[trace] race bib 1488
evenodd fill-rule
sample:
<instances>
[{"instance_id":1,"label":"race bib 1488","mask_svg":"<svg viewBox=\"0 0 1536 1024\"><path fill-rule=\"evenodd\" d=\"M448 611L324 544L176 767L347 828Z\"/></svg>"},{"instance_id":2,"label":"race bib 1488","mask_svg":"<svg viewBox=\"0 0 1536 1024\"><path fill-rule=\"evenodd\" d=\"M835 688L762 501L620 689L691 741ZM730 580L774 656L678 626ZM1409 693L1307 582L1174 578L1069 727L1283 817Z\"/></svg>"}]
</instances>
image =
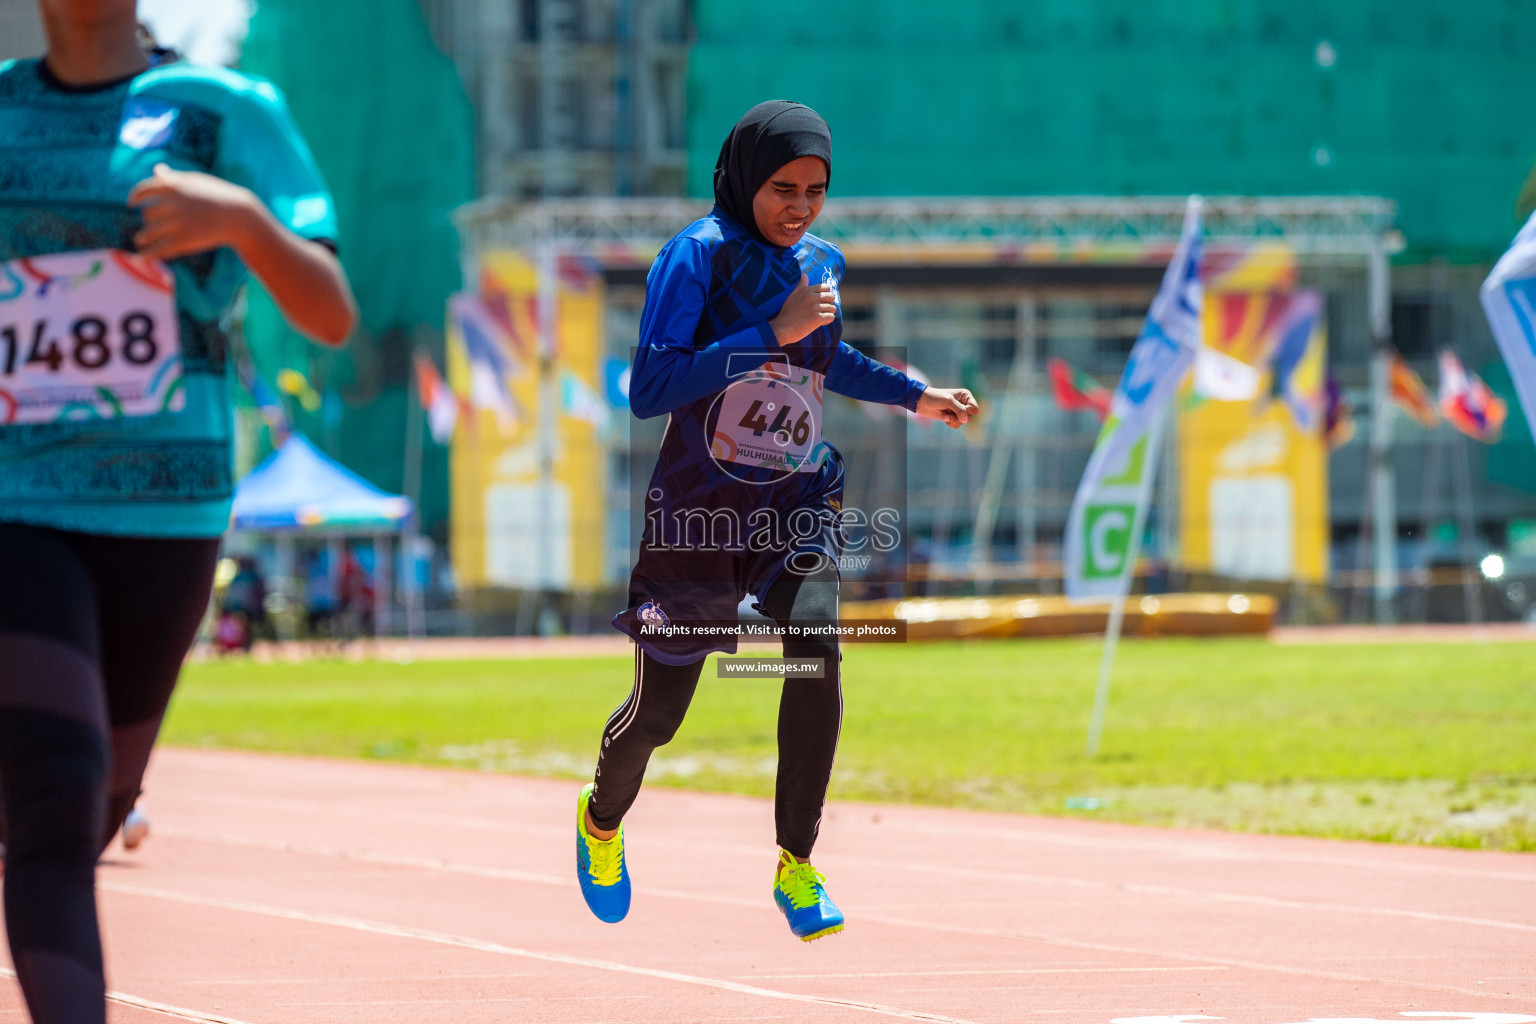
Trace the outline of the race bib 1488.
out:
<instances>
[{"instance_id":1,"label":"race bib 1488","mask_svg":"<svg viewBox=\"0 0 1536 1024\"><path fill-rule=\"evenodd\" d=\"M102 249L19 259L0 264L0 423L43 423L63 420L142 416L182 409L185 401L174 278L164 262L117 250Z\"/></svg>"}]
</instances>

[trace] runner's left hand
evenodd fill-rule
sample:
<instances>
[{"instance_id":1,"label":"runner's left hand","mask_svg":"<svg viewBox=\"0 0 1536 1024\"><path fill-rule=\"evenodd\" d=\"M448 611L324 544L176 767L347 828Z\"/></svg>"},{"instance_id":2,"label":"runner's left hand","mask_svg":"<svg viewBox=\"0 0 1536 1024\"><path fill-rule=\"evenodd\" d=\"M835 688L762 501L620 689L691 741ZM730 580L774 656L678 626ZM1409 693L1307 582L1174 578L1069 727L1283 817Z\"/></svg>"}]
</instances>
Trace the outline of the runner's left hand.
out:
<instances>
[{"instance_id":1,"label":"runner's left hand","mask_svg":"<svg viewBox=\"0 0 1536 1024\"><path fill-rule=\"evenodd\" d=\"M175 170L164 164L157 164L152 175L135 185L128 197L128 205L142 210L143 227L133 238L139 253L165 260L196 254L227 246L238 250L249 233L248 228L260 202L249 190L209 174Z\"/></svg>"},{"instance_id":2,"label":"runner's left hand","mask_svg":"<svg viewBox=\"0 0 1536 1024\"><path fill-rule=\"evenodd\" d=\"M915 411L918 416L940 420L957 429L968 422L980 412L979 406L969 389L945 389L930 387L921 394Z\"/></svg>"}]
</instances>

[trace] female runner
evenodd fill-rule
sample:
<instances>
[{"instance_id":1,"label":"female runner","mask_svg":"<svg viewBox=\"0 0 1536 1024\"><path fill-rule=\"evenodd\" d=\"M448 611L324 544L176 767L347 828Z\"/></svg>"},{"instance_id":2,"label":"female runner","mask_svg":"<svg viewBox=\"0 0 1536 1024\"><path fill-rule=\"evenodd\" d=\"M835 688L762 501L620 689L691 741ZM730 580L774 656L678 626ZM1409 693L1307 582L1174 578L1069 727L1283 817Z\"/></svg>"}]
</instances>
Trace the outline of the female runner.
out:
<instances>
[{"instance_id":1,"label":"female runner","mask_svg":"<svg viewBox=\"0 0 1536 1024\"><path fill-rule=\"evenodd\" d=\"M671 415L646 499L646 531L631 581L628 608L614 624L637 641L633 690L605 727L595 779L578 797L578 878L589 907L602 921L620 921L629 909L630 889L621 820L636 798L651 751L671 739L686 713L707 653L733 650L737 604L750 592L768 617L800 631L782 643L786 659L821 658L821 678L785 678L780 705L775 813L779 853L772 891L794 935L808 941L843 929L843 918L810 862L842 720L837 637L824 631L837 619L843 458L820 438L822 388L864 401L894 404L959 427L979 411L969 391L929 388L841 343L840 283L846 263L836 246L807 232L824 203L831 171L831 133L822 118L804 105L774 100L750 109L726 139L716 165L714 210L678 234L659 254L648 276L639 348L632 368L630 398L636 416Z\"/></svg>"},{"instance_id":2,"label":"female runner","mask_svg":"<svg viewBox=\"0 0 1536 1024\"><path fill-rule=\"evenodd\" d=\"M39 1024L86 1024L105 1021L103 964L94 896L94 863L132 805L181 663L207 605L220 536L228 524L233 487L226 320L247 271L259 279L297 330L328 344L340 344L351 332L356 312L347 282L329 242L337 233L332 201L279 93L270 84L229 71L189 67L138 42L134 0L39 0L48 55L0 64L0 567L0 797L8 830L4 882L5 923L15 968L32 1018Z\"/></svg>"}]
</instances>

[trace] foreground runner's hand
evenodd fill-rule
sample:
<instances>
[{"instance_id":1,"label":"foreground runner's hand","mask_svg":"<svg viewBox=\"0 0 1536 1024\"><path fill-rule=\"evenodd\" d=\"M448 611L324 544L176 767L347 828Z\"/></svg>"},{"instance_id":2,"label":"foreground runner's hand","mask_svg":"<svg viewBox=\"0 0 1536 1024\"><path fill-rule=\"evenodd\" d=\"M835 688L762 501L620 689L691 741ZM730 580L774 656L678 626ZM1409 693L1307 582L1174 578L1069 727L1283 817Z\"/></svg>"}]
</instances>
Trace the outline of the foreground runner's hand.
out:
<instances>
[{"instance_id":1,"label":"foreground runner's hand","mask_svg":"<svg viewBox=\"0 0 1536 1024\"><path fill-rule=\"evenodd\" d=\"M803 274L800 282L786 300L778 315L771 320L770 324L781 347L800 341L819 327L829 324L835 319L837 309L832 284L824 283L813 287L809 284L807 276Z\"/></svg>"},{"instance_id":2,"label":"foreground runner's hand","mask_svg":"<svg viewBox=\"0 0 1536 1024\"><path fill-rule=\"evenodd\" d=\"M282 225L251 190L206 173L174 170L165 164L156 164L153 175L136 184L128 196L128 205L140 209L144 227L134 236L134 246L142 255L169 260L226 247L233 249L250 272L264 285L286 318L299 331L316 340L335 345L343 343L355 324L357 311L346 277L334 253L323 245L300 237Z\"/></svg>"},{"instance_id":3,"label":"foreground runner's hand","mask_svg":"<svg viewBox=\"0 0 1536 1024\"><path fill-rule=\"evenodd\" d=\"M141 210L143 228L133 237L136 248L143 255L169 260L226 247L239 251L246 247L258 215L259 201L250 190L209 174L174 170L160 163L151 177L139 182L129 193L128 204Z\"/></svg>"},{"instance_id":4,"label":"foreground runner's hand","mask_svg":"<svg viewBox=\"0 0 1536 1024\"><path fill-rule=\"evenodd\" d=\"M979 413L979 405L968 389L944 389L929 387L919 398L915 412L920 417L942 420L952 427L957 429L968 422Z\"/></svg>"}]
</instances>

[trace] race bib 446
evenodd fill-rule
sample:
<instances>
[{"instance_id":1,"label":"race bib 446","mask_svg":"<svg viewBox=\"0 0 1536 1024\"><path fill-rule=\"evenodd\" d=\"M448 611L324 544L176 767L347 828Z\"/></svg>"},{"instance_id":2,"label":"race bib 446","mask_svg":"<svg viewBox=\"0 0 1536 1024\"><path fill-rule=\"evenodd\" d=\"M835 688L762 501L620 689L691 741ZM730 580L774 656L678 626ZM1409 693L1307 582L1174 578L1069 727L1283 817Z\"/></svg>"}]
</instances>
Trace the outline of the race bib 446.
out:
<instances>
[{"instance_id":1,"label":"race bib 446","mask_svg":"<svg viewBox=\"0 0 1536 1024\"><path fill-rule=\"evenodd\" d=\"M783 473L816 471L825 459L829 449L823 441L821 424L824 375L783 361L772 361L736 379L717 400L718 415L710 451L717 464L730 463L740 466L775 469Z\"/></svg>"},{"instance_id":2,"label":"race bib 446","mask_svg":"<svg viewBox=\"0 0 1536 1024\"><path fill-rule=\"evenodd\" d=\"M182 409L185 398L173 275L163 262L117 250L102 249L19 259L0 264L0 423L42 423L63 420L142 416Z\"/></svg>"}]
</instances>

